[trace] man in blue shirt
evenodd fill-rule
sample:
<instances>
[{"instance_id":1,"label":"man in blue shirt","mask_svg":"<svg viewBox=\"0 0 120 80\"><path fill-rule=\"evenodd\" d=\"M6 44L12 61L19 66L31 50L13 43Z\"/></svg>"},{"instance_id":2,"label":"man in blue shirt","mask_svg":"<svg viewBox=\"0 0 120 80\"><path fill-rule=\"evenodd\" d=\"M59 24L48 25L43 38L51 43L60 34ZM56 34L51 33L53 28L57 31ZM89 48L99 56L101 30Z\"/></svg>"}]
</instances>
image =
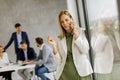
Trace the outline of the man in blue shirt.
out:
<instances>
[{"instance_id":1,"label":"man in blue shirt","mask_svg":"<svg viewBox=\"0 0 120 80\"><path fill-rule=\"evenodd\" d=\"M44 43L42 38L40 37L38 37L34 40L36 40L37 47L40 49L38 57L37 56L36 60L35 64L36 62L35 73L36 75L42 79L40 80L50 80L43 74L53 72L56 70L57 66L57 64L56 64L54 59L53 52L50 46Z\"/></svg>"}]
</instances>

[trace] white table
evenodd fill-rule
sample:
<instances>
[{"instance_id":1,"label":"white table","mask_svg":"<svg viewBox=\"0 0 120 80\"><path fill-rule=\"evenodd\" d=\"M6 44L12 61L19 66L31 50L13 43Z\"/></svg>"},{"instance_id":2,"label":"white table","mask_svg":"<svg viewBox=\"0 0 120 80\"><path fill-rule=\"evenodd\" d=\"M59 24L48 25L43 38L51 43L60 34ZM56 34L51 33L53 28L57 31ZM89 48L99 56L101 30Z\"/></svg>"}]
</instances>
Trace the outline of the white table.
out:
<instances>
[{"instance_id":1,"label":"white table","mask_svg":"<svg viewBox=\"0 0 120 80\"><path fill-rule=\"evenodd\" d=\"M23 66L17 64L13 64L11 65L5 66L1 68L0 67L0 72L10 71L15 70L16 71L21 69L34 68L35 66L35 64L30 64Z\"/></svg>"},{"instance_id":2,"label":"white table","mask_svg":"<svg viewBox=\"0 0 120 80\"><path fill-rule=\"evenodd\" d=\"M11 71L15 70L16 71L22 69L34 68L35 66L35 64L30 64L23 66L16 64L12 64L14 65L10 65L0 68L0 72ZM49 78L51 80L55 80L54 73L55 72L50 72L52 73L45 73L45 76ZM33 73L33 79L35 77L35 73ZM41 79L40 78L40 80L41 80Z\"/></svg>"}]
</instances>

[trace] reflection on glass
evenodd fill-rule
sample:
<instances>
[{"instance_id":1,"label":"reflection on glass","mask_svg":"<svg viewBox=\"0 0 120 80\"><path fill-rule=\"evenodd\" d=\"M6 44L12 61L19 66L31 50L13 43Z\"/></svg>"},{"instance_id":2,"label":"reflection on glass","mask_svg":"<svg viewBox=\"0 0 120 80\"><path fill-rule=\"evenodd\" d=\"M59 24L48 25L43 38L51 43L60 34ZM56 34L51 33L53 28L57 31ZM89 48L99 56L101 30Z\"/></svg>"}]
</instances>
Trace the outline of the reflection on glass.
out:
<instances>
[{"instance_id":1,"label":"reflection on glass","mask_svg":"<svg viewBox=\"0 0 120 80\"><path fill-rule=\"evenodd\" d=\"M120 80L119 73L120 75L120 36L118 16L117 7L116 0L87 0L86 3L87 1L87 5L88 15L91 32L93 34L95 34L102 28L100 27L101 25L99 21L102 20L102 23L103 21L105 27L105 31L106 35L110 38L110 40L112 43L114 58L114 63L113 68L111 74L106 77L103 77L102 75L102 79L101 78L97 78L97 80L115 80ZM108 50L110 50L109 48Z\"/></svg>"},{"instance_id":2,"label":"reflection on glass","mask_svg":"<svg viewBox=\"0 0 120 80\"><path fill-rule=\"evenodd\" d=\"M95 27L93 32L91 36L91 44L93 51L93 53L94 57L93 55L94 61L94 73L98 74L97 75L97 78L100 80L105 80L103 79L108 80L110 80L110 73L112 72L113 64L114 55L113 54L113 47L110 39L106 33L106 30L105 25L103 20L100 20L98 24L98 27ZM106 78L108 79L105 79Z\"/></svg>"}]
</instances>

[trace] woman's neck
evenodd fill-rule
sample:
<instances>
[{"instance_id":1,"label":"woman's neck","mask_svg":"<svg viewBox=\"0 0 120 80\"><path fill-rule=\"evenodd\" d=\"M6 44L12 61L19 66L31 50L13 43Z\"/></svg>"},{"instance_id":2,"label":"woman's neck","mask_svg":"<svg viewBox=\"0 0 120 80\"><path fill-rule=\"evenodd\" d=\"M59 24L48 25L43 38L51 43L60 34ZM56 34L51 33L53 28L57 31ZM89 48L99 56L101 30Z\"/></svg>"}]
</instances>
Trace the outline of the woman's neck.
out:
<instances>
[{"instance_id":1,"label":"woman's neck","mask_svg":"<svg viewBox=\"0 0 120 80\"><path fill-rule=\"evenodd\" d=\"M72 30L67 30L66 33L72 33Z\"/></svg>"},{"instance_id":2,"label":"woman's neck","mask_svg":"<svg viewBox=\"0 0 120 80\"><path fill-rule=\"evenodd\" d=\"M3 53L0 53L0 58L4 57L3 56Z\"/></svg>"}]
</instances>

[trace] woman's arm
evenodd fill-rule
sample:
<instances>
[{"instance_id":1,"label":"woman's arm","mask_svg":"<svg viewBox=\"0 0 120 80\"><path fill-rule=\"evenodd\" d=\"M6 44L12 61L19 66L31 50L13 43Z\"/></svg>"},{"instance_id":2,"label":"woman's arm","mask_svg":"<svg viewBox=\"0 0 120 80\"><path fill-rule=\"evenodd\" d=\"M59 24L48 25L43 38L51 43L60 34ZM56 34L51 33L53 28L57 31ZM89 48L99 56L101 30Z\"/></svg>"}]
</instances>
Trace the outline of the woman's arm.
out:
<instances>
[{"instance_id":1,"label":"woman's arm","mask_svg":"<svg viewBox=\"0 0 120 80\"><path fill-rule=\"evenodd\" d=\"M6 61L4 62L7 64L9 64L10 63L9 58L6 52L4 53L2 53L6 56L4 57Z\"/></svg>"},{"instance_id":2,"label":"woman's arm","mask_svg":"<svg viewBox=\"0 0 120 80\"><path fill-rule=\"evenodd\" d=\"M58 51L57 50L56 44L54 39L53 41L53 38L50 36L48 36L47 40L48 42L52 47L54 55L56 55Z\"/></svg>"},{"instance_id":3,"label":"woman's arm","mask_svg":"<svg viewBox=\"0 0 120 80\"><path fill-rule=\"evenodd\" d=\"M89 45L84 32L81 30L80 29L78 38L74 41L76 45L82 54L83 53L88 53L89 47Z\"/></svg>"},{"instance_id":4,"label":"woman's arm","mask_svg":"<svg viewBox=\"0 0 120 80\"><path fill-rule=\"evenodd\" d=\"M56 45L55 40L52 40L54 39L50 36L49 35L47 39L48 41L48 42L52 47L54 55L55 60L58 64L61 63L61 57L59 51L57 49L57 43Z\"/></svg>"},{"instance_id":5,"label":"woman's arm","mask_svg":"<svg viewBox=\"0 0 120 80\"><path fill-rule=\"evenodd\" d=\"M108 42L108 37L101 34L102 35L98 35L98 38L96 44L95 42L94 50L97 52L103 51L104 48L106 43Z\"/></svg>"}]
</instances>

